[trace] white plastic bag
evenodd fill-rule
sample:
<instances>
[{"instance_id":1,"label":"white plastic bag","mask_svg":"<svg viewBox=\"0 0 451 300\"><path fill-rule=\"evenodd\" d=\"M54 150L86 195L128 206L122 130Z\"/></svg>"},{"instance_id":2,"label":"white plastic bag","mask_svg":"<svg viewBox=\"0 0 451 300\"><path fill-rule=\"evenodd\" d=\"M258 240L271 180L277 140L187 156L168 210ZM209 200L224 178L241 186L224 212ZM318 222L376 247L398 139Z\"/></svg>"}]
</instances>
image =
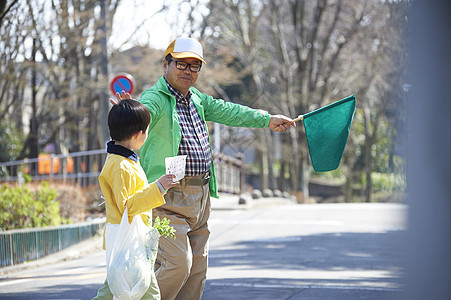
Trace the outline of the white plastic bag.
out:
<instances>
[{"instance_id":1,"label":"white plastic bag","mask_svg":"<svg viewBox=\"0 0 451 300\"><path fill-rule=\"evenodd\" d=\"M150 286L158 245L159 234L157 230L144 224L140 215L136 215L133 219L130 225L128 221L128 215L126 207L120 224L107 224L105 234L106 261L107 271L107 279L109 287L115 299L124 299L131 300L140 299L146 292Z\"/></svg>"}]
</instances>

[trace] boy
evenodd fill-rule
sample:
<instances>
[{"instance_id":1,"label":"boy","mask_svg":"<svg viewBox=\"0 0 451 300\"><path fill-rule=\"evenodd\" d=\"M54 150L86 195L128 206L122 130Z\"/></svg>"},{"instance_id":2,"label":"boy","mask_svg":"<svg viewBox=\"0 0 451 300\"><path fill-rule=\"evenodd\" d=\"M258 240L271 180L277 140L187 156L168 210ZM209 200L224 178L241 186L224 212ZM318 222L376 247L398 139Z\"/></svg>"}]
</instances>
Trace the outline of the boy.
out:
<instances>
[{"instance_id":1,"label":"boy","mask_svg":"<svg viewBox=\"0 0 451 300\"><path fill-rule=\"evenodd\" d=\"M128 99L120 102L112 107L108 116L108 125L112 141L107 143L107 159L99 177L100 187L105 198L106 212L106 223L119 224L126 205L130 223L135 215L140 214L145 224L148 218L152 218L150 209L165 204L163 196L166 190L178 184L173 182L174 175L168 174L161 176L156 182L148 184L146 176L138 161L138 155L131 149L140 149L147 137L147 131L150 120L150 115L148 109L136 100ZM153 273L150 287L142 299L160 299L160 294L155 275ZM104 286L99 289L97 295L94 299L114 299L106 280Z\"/></svg>"}]
</instances>

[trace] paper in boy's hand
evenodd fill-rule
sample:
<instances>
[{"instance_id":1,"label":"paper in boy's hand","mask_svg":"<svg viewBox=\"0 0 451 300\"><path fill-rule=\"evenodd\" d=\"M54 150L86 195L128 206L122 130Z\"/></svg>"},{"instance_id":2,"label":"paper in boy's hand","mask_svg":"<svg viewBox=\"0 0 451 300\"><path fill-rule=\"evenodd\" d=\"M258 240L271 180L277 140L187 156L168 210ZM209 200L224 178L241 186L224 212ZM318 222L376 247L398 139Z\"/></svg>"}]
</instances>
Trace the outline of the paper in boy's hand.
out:
<instances>
[{"instance_id":1,"label":"paper in boy's hand","mask_svg":"<svg viewBox=\"0 0 451 300\"><path fill-rule=\"evenodd\" d=\"M173 180L174 182L178 181L184 177L185 175L185 171L186 159L187 155L182 155L178 156L170 157L165 158L166 174L173 174L176 176Z\"/></svg>"}]
</instances>

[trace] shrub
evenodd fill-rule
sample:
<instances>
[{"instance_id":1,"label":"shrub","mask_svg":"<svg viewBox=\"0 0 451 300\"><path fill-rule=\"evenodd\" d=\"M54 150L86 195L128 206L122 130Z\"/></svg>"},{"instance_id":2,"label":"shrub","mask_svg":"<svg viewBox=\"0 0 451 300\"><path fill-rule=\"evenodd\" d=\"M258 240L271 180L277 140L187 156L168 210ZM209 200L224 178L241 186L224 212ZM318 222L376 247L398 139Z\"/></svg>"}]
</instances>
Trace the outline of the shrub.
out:
<instances>
[{"instance_id":1,"label":"shrub","mask_svg":"<svg viewBox=\"0 0 451 300\"><path fill-rule=\"evenodd\" d=\"M3 185L0 190L0 229L3 230L49 226L54 225L60 225L63 220L60 215L60 209L58 201L56 200L57 194L56 190L50 188L46 182L43 182L40 189L33 191L27 185L19 186L11 186Z\"/></svg>"},{"instance_id":2,"label":"shrub","mask_svg":"<svg viewBox=\"0 0 451 300\"><path fill-rule=\"evenodd\" d=\"M405 177L401 175L392 173L380 173L374 172L371 174L371 178L374 191L397 192L403 192L406 190L406 186Z\"/></svg>"}]
</instances>

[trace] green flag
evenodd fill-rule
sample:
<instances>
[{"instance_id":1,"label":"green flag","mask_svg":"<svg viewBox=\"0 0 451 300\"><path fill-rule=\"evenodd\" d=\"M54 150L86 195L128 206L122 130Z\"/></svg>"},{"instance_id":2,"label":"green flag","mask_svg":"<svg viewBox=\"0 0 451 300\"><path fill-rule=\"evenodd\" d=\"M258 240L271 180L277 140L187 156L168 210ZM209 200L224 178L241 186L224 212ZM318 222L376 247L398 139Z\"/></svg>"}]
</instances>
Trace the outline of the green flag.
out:
<instances>
[{"instance_id":1,"label":"green flag","mask_svg":"<svg viewBox=\"0 0 451 300\"><path fill-rule=\"evenodd\" d=\"M348 97L308 113L303 116L303 120L311 159L314 170L322 172L330 171L335 169L339 166L347 141L355 110L356 100L354 95Z\"/></svg>"}]
</instances>

